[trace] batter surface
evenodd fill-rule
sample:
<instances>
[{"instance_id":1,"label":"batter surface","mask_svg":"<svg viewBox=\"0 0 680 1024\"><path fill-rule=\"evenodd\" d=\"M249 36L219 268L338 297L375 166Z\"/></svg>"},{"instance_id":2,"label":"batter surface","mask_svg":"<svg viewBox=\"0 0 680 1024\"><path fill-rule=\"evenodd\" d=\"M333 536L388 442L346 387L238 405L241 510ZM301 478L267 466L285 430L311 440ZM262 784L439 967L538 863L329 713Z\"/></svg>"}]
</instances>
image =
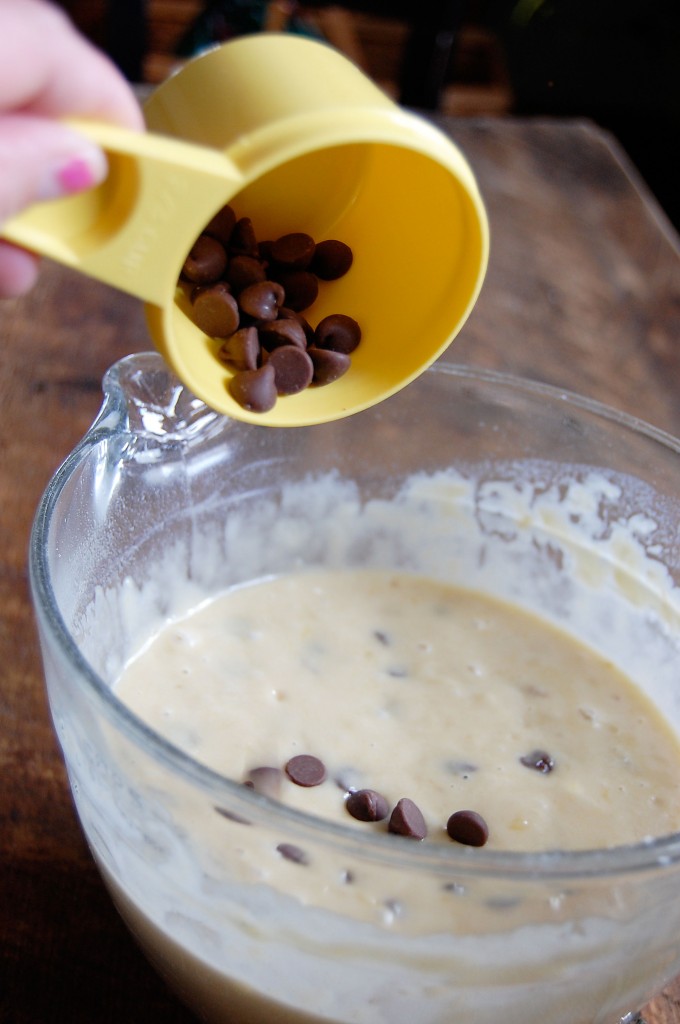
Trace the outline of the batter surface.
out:
<instances>
[{"instance_id":1,"label":"batter surface","mask_svg":"<svg viewBox=\"0 0 680 1024\"><path fill-rule=\"evenodd\" d=\"M265 766L281 769L275 795L288 805L362 829L386 830L388 821L364 822L351 817L345 804L348 792L369 787L384 796L391 808L404 797L418 805L428 828L427 842L452 842L445 829L449 815L461 809L477 811L488 825L488 848L512 850L574 849L612 846L679 829L680 742L649 701L612 664L543 621L503 602L420 577L374 570L316 571L292 574L238 588L211 600L183 619L168 623L126 668L116 687L119 695L139 716L191 756L228 776L246 781L251 770ZM302 753L321 759L326 769L326 780L315 786L298 786L282 771L291 758Z\"/></svg>"}]
</instances>

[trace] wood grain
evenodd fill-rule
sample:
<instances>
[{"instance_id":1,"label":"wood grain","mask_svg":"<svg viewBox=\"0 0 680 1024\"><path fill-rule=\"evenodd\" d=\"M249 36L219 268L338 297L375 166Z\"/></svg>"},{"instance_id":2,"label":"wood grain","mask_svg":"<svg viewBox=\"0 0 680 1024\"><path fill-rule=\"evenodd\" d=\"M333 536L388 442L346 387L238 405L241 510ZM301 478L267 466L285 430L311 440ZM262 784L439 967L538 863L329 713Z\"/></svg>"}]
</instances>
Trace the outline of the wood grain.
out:
<instances>
[{"instance_id":1,"label":"wood grain","mask_svg":"<svg viewBox=\"0 0 680 1024\"><path fill-rule=\"evenodd\" d=\"M0 773L0 1021L15 1024L188 1024L193 1018L170 996L137 950L105 894L78 827L48 715L27 586L26 555L33 511L51 474L89 426L100 406L102 374L111 363L129 352L150 347L142 310L137 301L50 264L30 296L0 305ZM440 122L470 157L491 216L492 248L488 277L478 305L445 360L499 369L551 383L604 401L680 436L680 251L677 237L611 139L588 123L481 119ZM645 1011L648 1024L680 1024L680 983L675 984Z\"/></svg>"}]
</instances>

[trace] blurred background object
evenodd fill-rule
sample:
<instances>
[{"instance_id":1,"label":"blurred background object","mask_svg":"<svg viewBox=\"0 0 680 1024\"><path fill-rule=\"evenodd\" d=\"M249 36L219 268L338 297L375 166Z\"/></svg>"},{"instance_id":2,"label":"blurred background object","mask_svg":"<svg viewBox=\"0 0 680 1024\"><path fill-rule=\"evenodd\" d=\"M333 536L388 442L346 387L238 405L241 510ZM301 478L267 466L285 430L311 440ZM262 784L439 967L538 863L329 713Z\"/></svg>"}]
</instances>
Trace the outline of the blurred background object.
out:
<instances>
[{"instance_id":1,"label":"blurred background object","mask_svg":"<svg viewBox=\"0 0 680 1024\"><path fill-rule=\"evenodd\" d=\"M490 0L486 6L486 22L502 44L513 92L512 112L518 115L587 116L615 135L647 181L671 219L680 228L680 198L677 150L680 131L680 3L676 0Z\"/></svg>"},{"instance_id":2,"label":"blurred background object","mask_svg":"<svg viewBox=\"0 0 680 1024\"><path fill-rule=\"evenodd\" d=\"M309 3L281 0L61 0L79 28L109 54L132 82L157 84L189 57L213 44L250 31L294 31L327 40L360 65L388 93L408 107L457 116L543 116L589 118L616 136L671 219L680 228L676 142L680 121L680 1L671 0L449 0L383 3L376 0L339 4L318 0Z\"/></svg>"}]
</instances>

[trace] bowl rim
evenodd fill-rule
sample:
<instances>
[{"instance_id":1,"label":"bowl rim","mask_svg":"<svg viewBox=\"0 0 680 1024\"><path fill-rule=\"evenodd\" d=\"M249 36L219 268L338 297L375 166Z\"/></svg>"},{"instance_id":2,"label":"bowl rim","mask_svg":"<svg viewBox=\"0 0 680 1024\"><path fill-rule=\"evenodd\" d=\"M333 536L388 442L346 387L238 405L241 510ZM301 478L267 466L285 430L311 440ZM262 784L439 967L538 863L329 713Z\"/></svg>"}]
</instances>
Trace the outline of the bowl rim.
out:
<instances>
[{"instance_id":1,"label":"bowl rim","mask_svg":"<svg viewBox=\"0 0 680 1024\"><path fill-rule=\"evenodd\" d=\"M387 863L402 870L465 877L500 879L516 882L552 882L569 879L610 879L632 873L667 871L680 864L680 832L604 849L552 850L536 852L487 850L442 843L406 843L386 833L366 832L283 805L202 764L149 727L123 704L80 652L61 615L51 583L46 550L51 521L59 497L70 476L100 438L102 413L52 476L37 507L31 533L29 551L29 580L35 615L46 635L55 643L81 687L96 704L98 711L130 742L204 792L219 806L226 799L237 815L270 827L274 824L316 842L324 842L370 860ZM424 371L426 375L439 374L465 382L485 384L557 402L608 421L651 440L680 456L680 440L636 417L569 390L502 372L456 364L437 364ZM116 362L107 373L105 382L118 373L144 360L163 362L157 353L135 353ZM110 434L112 418L108 415L105 430Z\"/></svg>"}]
</instances>

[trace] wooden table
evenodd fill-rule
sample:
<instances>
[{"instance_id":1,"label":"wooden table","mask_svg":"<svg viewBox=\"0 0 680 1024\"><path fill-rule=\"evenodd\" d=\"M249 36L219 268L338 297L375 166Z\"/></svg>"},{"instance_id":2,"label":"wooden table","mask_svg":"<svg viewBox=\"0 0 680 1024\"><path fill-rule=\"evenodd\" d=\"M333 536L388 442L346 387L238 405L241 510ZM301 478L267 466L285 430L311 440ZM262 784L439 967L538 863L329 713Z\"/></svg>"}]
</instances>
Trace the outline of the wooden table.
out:
<instances>
[{"instance_id":1,"label":"wooden table","mask_svg":"<svg viewBox=\"0 0 680 1024\"><path fill-rule=\"evenodd\" d=\"M150 347L140 306L135 300L55 266L46 266L40 283L29 297L0 305L0 765L0 1022L11 1024L189 1024L193 1019L169 994L133 944L104 891L79 831L48 715L27 586L26 553L32 514L49 477L88 427L100 405L100 377L112 362L132 351ZM472 317L446 358L457 362L497 368L556 384L604 401L680 436L680 252L678 239L612 139L587 123L521 122L510 120L441 121L463 148L477 172L491 219L492 253L486 286ZM680 980L646 1010L648 1024L680 1024Z\"/></svg>"}]
</instances>

